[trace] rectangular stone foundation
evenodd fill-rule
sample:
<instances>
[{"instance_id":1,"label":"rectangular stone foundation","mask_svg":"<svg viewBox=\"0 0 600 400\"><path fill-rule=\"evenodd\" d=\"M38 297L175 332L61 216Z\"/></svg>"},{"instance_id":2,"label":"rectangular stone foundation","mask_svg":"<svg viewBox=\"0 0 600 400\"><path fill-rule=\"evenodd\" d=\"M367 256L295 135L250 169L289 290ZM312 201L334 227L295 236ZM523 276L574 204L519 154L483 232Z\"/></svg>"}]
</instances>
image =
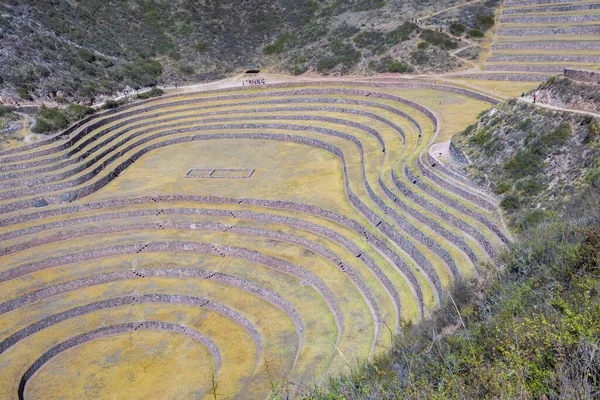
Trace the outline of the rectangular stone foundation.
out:
<instances>
[{"instance_id":1,"label":"rectangular stone foundation","mask_svg":"<svg viewBox=\"0 0 600 400\"><path fill-rule=\"evenodd\" d=\"M255 170L253 169L230 169L216 168L218 169L210 168L203 168L199 169L190 169L184 178L192 178L215 179L246 179L251 178Z\"/></svg>"}]
</instances>

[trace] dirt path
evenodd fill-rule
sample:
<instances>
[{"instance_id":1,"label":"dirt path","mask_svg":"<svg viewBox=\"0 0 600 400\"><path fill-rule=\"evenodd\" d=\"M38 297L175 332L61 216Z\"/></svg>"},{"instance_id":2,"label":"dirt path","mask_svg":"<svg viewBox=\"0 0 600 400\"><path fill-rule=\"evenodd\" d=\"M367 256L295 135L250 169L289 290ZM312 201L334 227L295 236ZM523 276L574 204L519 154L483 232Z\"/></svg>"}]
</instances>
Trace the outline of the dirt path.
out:
<instances>
[{"instance_id":1,"label":"dirt path","mask_svg":"<svg viewBox=\"0 0 600 400\"><path fill-rule=\"evenodd\" d=\"M474 0L472 1L468 1L443 10L438 11L434 13L419 18L419 20L424 20L444 13L451 10L463 7L469 5L479 3L483 1L484 0Z\"/></svg>"},{"instance_id":2,"label":"dirt path","mask_svg":"<svg viewBox=\"0 0 600 400\"><path fill-rule=\"evenodd\" d=\"M520 101L540 107L553 110L560 111L569 112L584 115L591 116L595 118L600 118L600 114L591 112L573 109L567 108L563 108L537 102L533 104L533 99L531 95L526 97L517 99Z\"/></svg>"}]
</instances>

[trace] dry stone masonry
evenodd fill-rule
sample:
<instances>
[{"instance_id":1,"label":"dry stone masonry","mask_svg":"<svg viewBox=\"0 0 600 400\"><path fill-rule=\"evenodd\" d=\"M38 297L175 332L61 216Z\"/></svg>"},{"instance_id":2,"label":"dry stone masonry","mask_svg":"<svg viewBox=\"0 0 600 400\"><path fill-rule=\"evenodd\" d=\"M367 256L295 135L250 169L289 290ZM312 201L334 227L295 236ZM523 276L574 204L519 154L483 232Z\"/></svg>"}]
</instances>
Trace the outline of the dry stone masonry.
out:
<instances>
[{"instance_id":1,"label":"dry stone masonry","mask_svg":"<svg viewBox=\"0 0 600 400\"><path fill-rule=\"evenodd\" d=\"M26 398L28 387L59 355L78 345L83 352L90 343L109 336L135 338L134 331L156 331L167 339L183 334L211 353L215 379L236 393L253 389L262 397L269 395L269 368L276 368L295 382L309 381L315 371L333 371L351 359L375 356L377 349L389 345L389 332L398 330L403 319L419 319L444 296L445 287L510 242L501 225L496 199L456 172L435 161L426 151L444 128L435 112L425 105L390 91L423 89L487 104L498 104L493 98L461 88L424 82L401 81L372 84L339 80L326 82L282 83L251 91L239 88L176 95L148 100L93 115L47 140L0 152L0 288L9 293L0 306L0 315L15 319L0 344L0 362L7 366L1 373L14 377L13 398ZM246 143L274 143L322 152L338 161L341 198L323 205L316 199L279 199L265 191L265 196L192 194L178 188L175 192L107 195L107 186L119 184L122 173L135 168L154 150L200 142L234 144L242 139ZM186 165L175 179L195 184L233 185L260 182L257 166L229 167L206 165L198 153L198 165ZM186 321L175 313L152 313L178 306L198 315L197 321L209 321L214 314L236 327L245 340L225 344L220 332ZM249 368L232 365L226 353L248 342ZM109 313L124 309L121 322L110 322ZM142 319L126 311L135 309L158 317ZM60 330L59 337L44 341L43 336ZM24 368L9 361L17 353ZM236 370L248 375L227 379ZM232 179L190 179L223 177Z\"/></svg>"}]
</instances>

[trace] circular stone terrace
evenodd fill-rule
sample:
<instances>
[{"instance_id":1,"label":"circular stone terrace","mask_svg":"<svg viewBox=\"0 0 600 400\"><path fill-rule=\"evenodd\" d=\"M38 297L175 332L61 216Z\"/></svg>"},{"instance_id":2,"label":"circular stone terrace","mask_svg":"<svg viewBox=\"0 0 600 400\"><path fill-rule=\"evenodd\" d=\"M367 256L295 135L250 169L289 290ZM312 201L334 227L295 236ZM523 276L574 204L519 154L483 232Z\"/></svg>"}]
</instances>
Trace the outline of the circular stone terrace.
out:
<instances>
[{"instance_id":1,"label":"circular stone terrace","mask_svg":"<svg viewBox=\"0 0 600 400\"><path fill-rule=\"evenodd\" d=\"M0 152L0 393L2 399L52 398L215 398L267 398L273 384L285 382L293 388L314 384L384 350L404 321L420 321L443 298L445 289L457 278L472 276L476 265L510 242L497 207L498 200L449 168L443 144L473 121L498 100L466 89L423 82L313 81L308 80L253 87L238 87L176 94L137 103L95 115L42 142Z\"/></svg>"}]
</instances>

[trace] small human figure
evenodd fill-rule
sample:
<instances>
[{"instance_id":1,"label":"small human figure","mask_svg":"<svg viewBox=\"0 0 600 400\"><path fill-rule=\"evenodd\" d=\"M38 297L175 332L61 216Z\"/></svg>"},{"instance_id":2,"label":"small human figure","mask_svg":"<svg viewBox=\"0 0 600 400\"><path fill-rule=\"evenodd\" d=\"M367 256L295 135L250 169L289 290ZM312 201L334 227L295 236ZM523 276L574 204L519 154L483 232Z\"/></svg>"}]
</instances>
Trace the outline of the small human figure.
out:
<instances>
[{"instance_id":1,"label":"small human figure","mask_svg":"<svg viewBox=\"0 0 600 400\"><path fill-rule=\"evenodd\" d=\"M524 98L525 94L523 91L521 97Z\"/></svg>"},{"instance_id":2,"label":"small human figure","mask_svg":"<svg viewBox=\"0 0 600 400\"><path fill-rule=\"evenodd\" d=\"M534 94L533 97L533 102L535 105L537 98L537 94Z\"/></svg>"}]
</instances>

